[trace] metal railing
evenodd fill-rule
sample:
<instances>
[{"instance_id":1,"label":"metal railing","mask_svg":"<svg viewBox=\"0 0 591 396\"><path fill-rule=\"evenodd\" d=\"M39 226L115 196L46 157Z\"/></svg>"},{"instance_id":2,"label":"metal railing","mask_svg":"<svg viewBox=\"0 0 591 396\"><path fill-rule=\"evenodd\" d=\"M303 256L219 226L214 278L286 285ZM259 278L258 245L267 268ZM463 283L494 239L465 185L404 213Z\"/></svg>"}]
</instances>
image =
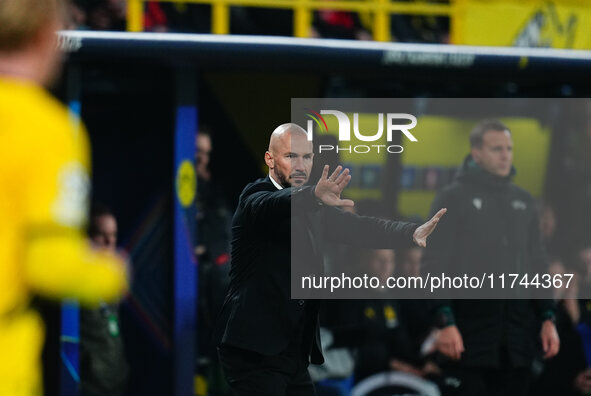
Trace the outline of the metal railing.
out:
<instances>
[{"instance_id":1,"label":"metal railing","mask_svg":"<svg viewBox=\"0 0 591 396\"><path fill-rule=\"evenodd\" d=\"M211 5L212 33L217 34L230 34L230 6L236 6L283 9L292 9L294 13L294 37L310 37L313 11L324 9L357 12L370 12L373 16L373 38L377 41L390 41L390 14L399 14L434 16L450 16L450 29L454 29L453 16L457 11L453 0L449 0L451 4L442 4L419 1L414 2L390 0L301 0L150 0L162 2L207 4ZM144 3L149 0L128 0L127 21L127 30L133 32L143 31L143 23Z\"/></svg>"}]
</instances>

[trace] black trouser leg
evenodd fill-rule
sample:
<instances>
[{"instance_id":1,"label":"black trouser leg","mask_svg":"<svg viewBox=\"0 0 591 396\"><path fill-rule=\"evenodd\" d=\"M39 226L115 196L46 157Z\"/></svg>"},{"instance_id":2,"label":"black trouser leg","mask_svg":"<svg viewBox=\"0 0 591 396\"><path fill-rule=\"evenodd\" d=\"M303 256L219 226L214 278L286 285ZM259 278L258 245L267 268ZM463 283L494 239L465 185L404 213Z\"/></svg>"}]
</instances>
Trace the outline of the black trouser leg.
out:
<instances>
[{"instance_id":1,"label":"black trouser leg","mask_svg":"<svg viewBox=\"0 0 591 396\"><path fill-rule=\"evenodd\" d=\"M307 370L307 364L299 354L291 354L287 351L275 356L266 356L253 352L228 346L220 346L219 354L224 373L234 395L239 396L316 396L313 384Z\"/></svg>"}]
</instances>

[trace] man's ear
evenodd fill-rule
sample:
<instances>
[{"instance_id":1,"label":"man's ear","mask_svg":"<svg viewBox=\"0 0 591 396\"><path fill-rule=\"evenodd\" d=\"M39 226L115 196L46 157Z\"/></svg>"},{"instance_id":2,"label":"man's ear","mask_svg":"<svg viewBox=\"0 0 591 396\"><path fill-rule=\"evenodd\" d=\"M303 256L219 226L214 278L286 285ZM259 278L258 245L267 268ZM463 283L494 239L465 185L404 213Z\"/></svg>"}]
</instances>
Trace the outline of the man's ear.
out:
<instances>
[{"instance_id":1,"label":"man's ear","mask_svg":"<svg viewBox=\"0 0 591 396\"><path fill-rule=\"evenodd\" d=\"M270 170L274 168L274 160L272 154L268 151L266 151L265 154L265 161Z\"/></svg>"}]
</instances>

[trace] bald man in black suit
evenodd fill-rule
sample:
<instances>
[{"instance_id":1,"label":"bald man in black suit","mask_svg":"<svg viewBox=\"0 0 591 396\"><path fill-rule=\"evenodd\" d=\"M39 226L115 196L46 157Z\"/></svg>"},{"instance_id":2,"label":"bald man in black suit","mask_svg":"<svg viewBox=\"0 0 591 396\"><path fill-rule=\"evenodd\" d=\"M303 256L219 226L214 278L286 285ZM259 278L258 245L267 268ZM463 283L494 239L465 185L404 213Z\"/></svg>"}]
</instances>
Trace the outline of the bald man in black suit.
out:
<instances>
[{"instance_id":1,"label":"bald man in black suit","mask_svg":"<svg viewBox=\"0 0 591 396\"><path fill-rule=\"evenodd\" d=\"M322 272L322 253L318 241L327 240L356 245L378 247L425 246L427 237L432 233L445 210L441 210L429 221L421 226L413 224L359 216L336 208L354 205L353 201L340 198L341 193L351 179L348 169L338 166L330 176L326 165L320 179L315 186L305 186L313 164L313 147L304 130L296 124L282 124L272 133L265 161L269 168L269 175L246 186L241 195L232 226L232 256L230 276L230 287L221 315L217 331L220 359L228 381L235 395L246 396L303 396L316 395L307 368L309 363L323 364L319 337L318 316L318 300L292 300L290 294L291 264L304 271ZM291 234L302 236L300 244L292 257ZM292 204L304 212L292 217Z\"/></svg>"}]
</instances>

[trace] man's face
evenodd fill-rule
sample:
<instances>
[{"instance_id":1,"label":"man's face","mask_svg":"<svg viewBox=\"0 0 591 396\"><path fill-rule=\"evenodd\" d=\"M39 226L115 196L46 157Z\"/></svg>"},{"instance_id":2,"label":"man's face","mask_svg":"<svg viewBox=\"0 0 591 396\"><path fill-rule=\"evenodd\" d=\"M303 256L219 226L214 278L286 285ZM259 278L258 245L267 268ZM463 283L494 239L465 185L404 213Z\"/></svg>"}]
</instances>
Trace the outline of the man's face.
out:
<instances>
[{"instance_id":1,"label":"man's face","mask_svg":"<svg viewBox=\"0 0 591 396\"><path fill-rule=\"evenodd\" d=\"M196 157L197 161L197 172L200 177L207 178L206 176L208 172L207 170L210 159L210 154L212 150L211 138L207 135L203 134L204 135L198 134L197 139L197 153Z\"/></svg>"},{"instance_id":2,"label":"man's face","mask_svg":"<svg viewBox=\"0 0 591 396\"><path fill-rule=\"evenodd\" d=\"M94 218L93 220L95 223L95 234L91 236L92 242L98 247L106 249L113 251L116 249L117 239L117 232L118 232L116 219L111 215L102 215Z\"/></svg>"},{"instance_id":3,"label":"man's face","mask_svg":"<svg viewBox=\"0 0 591 396\"><path fill-rule=\"evenodd\" d=\"M266 162L274 179L284 187L295 187L304 185L308 180L313 162L313 149L312 142L308 141L304 133L286 133L281 139L272 153L268 151L265 156Z\"/></svg>"},{"instance_id":4,"label":"man's face","mask_svg":"<svg viewBox=\"0 0 591 396\"><path fill-rule=\"evenodd\" d=\"M542 234L545 238L550 238L553 236L556 229L556 216L554 210L549 206L544 206L541 211L540 218L539 223L540 221L540 227Z\"/></svg>"},{"instance_id":5,"label":"man's face","mask_svg":"<svg viewBox=\"0 0 591 396\"><path fill-rule=\"evenodd\" d=\"M106 3L107 9L114 15L119 18L125 18L126 16L126 1L124 0L108 0Z\"/></svg>"},{"instance_id":6,"label":"man's face","mask_svg":"<svg viewBox=\"0 0 591 396\"><path fill-rule=\"evenodd\" d=\"M509 175L511 171L513 154L513 144L509 131L502 131L490 130L484 133L482 147L475 147L471 149L472 156L476 163L489 172L497 176L504 177Z\"/></svg>"},{"instance_id":7,"label":"man's face","mask_svg":"<svg viewBox=\"0 0 591 396\"><path fill-rule=\"evenodd\" d=\"M371 254L367 263L367 267L369 268L369 272L374 276L378 277L382 282L386 282L388 278L394 274L395 268L395 255L393 250L389 249L375 249Z\"/></svg>"},{"instance_id":8,"label":"man's face","mask_svg":"<svg viewBox=\"0 0 591 396\"><path fill-rule=\"evenodd\" d=\"M587 272L586 273L587 278L591 278L591 247L587 247L579 251L579 256L580 260L583 265L583 270Z\"/></svg>"},{"instance_id":9,"label":"man's face","mask_svg":"<svg viewBox=\"0 0 591 396\"><path fill-rule=\"evenodd\" d=\"M421 260L423 252L423 248L419 247L413 247L407 251L402 264L402 269L405 275L410 276L420 276L421 272Z\"/></svg>"}]
</instances>

